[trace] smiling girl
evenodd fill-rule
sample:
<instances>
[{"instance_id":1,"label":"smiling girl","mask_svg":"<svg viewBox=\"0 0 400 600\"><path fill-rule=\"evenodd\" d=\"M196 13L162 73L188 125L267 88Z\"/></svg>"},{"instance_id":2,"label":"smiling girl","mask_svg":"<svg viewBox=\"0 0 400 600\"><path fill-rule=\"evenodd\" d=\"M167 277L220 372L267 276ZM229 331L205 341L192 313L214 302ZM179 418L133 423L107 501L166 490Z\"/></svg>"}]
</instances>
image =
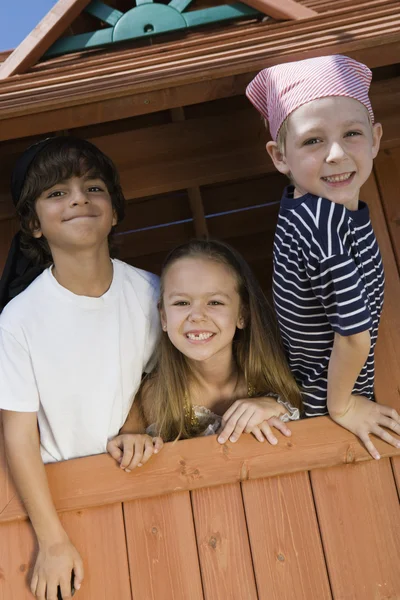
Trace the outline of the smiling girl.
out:
<instances>
[{"instance_id":1,"label":"smiling girl","mask_svg":"<svg viewBox=\"0 0 400 600\"><path fill-rule=\"evenodd\" d=\"M159 308L163 331L155 369L144 382L121 434L109 442L107 449L126 471L145 463L153 453L159 451L164 441L216 433L219 429L218 442L237 441L242 432L252 433L261 442L278 443L271 426L289 437L290 431L284 421L299 418L300 395L282 352L270 308L251 270L239 253L223 242L196 240L174 249L167 258L162 272ZM142 435L146 428L149 435Z\"/></svg>"}]
</instances>

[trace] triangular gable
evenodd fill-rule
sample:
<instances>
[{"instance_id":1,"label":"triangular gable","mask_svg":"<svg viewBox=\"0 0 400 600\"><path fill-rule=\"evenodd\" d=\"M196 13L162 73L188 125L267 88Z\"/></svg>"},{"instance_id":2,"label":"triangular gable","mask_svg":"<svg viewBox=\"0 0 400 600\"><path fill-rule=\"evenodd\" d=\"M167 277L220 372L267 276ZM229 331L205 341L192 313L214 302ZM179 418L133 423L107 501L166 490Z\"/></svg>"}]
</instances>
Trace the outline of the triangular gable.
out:
<instances>
[{"instance_id":1,"label":"triangular gable","mask_svg":"<svg viewBox=\"0 0 400 600\"><path fill-rule=\"evenodd\" d=\"M59 0L42 20L4 62L0 68L0 79L4 79L12 75L23 73L36 63L90 3L91 0ZM312 17L318 13L293 0L243 0L243 3L275 19L299 19ZM135 4L146 3L146 0L140 0ZM147 0L150 4L152 0Z\"/></svg>"}]
</instances>

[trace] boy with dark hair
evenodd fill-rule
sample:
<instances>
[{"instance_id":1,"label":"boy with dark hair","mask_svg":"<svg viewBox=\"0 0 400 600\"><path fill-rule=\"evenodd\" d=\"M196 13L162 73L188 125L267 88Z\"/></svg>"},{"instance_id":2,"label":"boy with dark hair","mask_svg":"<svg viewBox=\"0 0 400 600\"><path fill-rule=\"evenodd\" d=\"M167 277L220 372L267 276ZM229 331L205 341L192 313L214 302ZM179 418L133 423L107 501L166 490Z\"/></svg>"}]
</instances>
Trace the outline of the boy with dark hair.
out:
<instances>
[{"instance_id":1,"label":"boy with dark hair","mask_svg":"<svg viewBox=\"0 0 400 600\"><path fill-rule=\"evenodd\" d=\"M0 407L3 411L5 445L11 472L38 538L39 550L30 590L39 598L56 599L58 585L65 600L71 597L71 570L75 575L75 587L79 589L83 576L82 562L60 522L51 499L43 463L106 452L107 440L117 435L127 416L142 376L152 358L159 330L159 320L157 311L158 277L109 257L109 237L124 213L124 200L117 171L110 160L88 141L66 137L59 137L46 140L28 149L18 162L13 174L12 195L21 223L21 232L14 242L1 283L0 304L7 305L0 316Z\"/></svg>"}]
</instances>

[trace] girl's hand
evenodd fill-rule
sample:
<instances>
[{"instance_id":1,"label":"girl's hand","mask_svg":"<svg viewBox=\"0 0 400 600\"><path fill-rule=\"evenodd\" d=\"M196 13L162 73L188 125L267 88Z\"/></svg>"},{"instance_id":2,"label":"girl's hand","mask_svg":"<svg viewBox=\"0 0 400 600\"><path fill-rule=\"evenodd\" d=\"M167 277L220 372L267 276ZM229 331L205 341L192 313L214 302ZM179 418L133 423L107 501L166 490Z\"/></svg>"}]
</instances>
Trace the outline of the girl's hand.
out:
<instances>
[{"instance_id":1,"label":"girl's hand","mask_svg":"<svg viewBox=\"0 0 400 600\"><path fill-rule=\"evenodd\" d=\"M39 600L57 600L57 588L59 584L63 600L71 600L71 575L74 570L74 585L75 589L79 589L83 580L84 574L82 561L80 555L68 539L53 542L55 541L39 543L39 550L31 582L31 593Z\"/></svg>"},{"instance_id":2,"label":"girl's hand","mask_svg":"<svg viewBox=\"0 0 400 600\"><path fill-rule=\"evenodd\" d=\"M217 441L222 444L229 440L236 443L242 433L253 433L260 442L266 439L272 444L276 444L277 440L271 431L270 426L267 422L274 417L277 419L270 423L287 436L291 435L289 428L278 419L280 415L287 412L285 408L277 402L274 398L268 397L240 400L235 401L222 417L221 429Z\"/></svg>"},{"instance_id":3,"label":"girl's hand","mask_svg":"<svg viewBox=\"0 0 400 600\"><path fill-rule=\"evenodd\" d=\"M379 453L368 435L372 433L386 442L400 449L400 440L395 438L382 428L383 426L400 435L400 417L395 409L382 405L370 400L363 396L351 395L345 412L340 415L332 414L329 416L336 422L359 437L372 457L376 459L380 458Z\"/></svg>"},{"instance_id":4,"label":"girl's hand","mask_svg":"<svg viewBox=\"0 0 400 600\"><path fill-rule=\"evenodd\" d=\"M159 437L152 437L146 434L123 434L117 436L108 442L107 446L107 450L116 461L120 463L120 468L128 472L137 467L143 466L150 458L153 454L157 454L163 447L163 440Z\"/></svg>"}]
</instances>

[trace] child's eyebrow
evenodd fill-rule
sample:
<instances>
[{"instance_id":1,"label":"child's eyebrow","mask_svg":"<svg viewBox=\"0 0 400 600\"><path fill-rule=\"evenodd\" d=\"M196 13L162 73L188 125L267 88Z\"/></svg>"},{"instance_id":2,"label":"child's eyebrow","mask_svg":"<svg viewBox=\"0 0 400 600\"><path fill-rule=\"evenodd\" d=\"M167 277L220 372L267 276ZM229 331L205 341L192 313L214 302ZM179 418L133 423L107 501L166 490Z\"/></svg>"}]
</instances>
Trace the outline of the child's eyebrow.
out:
<instances>
[{"instance_id":1,"label":"child's eyebrow","mask_svg":"<svg viewBox=\"0 0 400 600\"><path fill-rule=\"evenodd\" d=\"M170 299L176 296L180 297L189 296L191 295L186 292L173 291L169 294L168 294L167 298ZM228 299L230 299L229 295L223 292L219 291L214 291L212 292L207 292L203 295L206 296L216 296L214 295L222 296Z\"/></svg>"}]
</instances>

